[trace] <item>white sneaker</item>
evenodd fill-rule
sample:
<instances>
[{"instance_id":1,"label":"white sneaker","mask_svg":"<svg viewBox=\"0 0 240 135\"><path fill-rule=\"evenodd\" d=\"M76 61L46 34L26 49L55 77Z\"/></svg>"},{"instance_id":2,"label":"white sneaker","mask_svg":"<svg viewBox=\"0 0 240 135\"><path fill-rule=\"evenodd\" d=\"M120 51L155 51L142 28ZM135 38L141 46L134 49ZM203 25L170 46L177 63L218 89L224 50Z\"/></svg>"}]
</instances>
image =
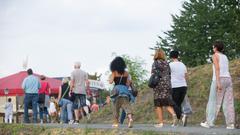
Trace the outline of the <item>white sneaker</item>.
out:
<instances>
[{"instance_id":1,"label":"white sneaker","mask_svg":"<svg viewBox=\"0 0 240 135\"><path fill-rule=\"evenodd\" d=\"M214 126L210 126L207 122L201 122L200 124L202 127L209 128L213 127Z\"/></svg>"},{"instance_id":2,"label":"white sneaker","mask_svg":"<svg viewBox=\"0 0 240 135\"><path fill-rule=\"evenodd\" d=\"M162 128L163 127L163 123L158 123L160 124L155 124L154 127L158 128Z\"/></svg>"},{"instance_id":3,"label":"white sneaker","mask_svg":"<svg viewBox=\"0 0 240 135\"><path fill-rule=\"evenodd\" d=\"M229 125L225 128L228 129L235 129L235 128L234 124L230 124L232 125Z\"/></svg>"},{"instance_id":4,"label":"white sneaker","mask_svg":"<svg viewBox=\"0 0 240 135\"><path fill-rule=\"evenodd\" d=\"M70 120L68 124L70 124L70 125L74 123L74 120Z\"/></svg>"},{"instance_id":5,"label":"white sneaker","mask_svg":"<svg viewBox=\"0 0 240 135\"><path fill-rule=\"evenodd\" d=\"M75 120L77 121L74 121L74 124L77 124L75 125L79 124L79 120Z\"/></svg>"},{"instance_id":6,"label":"white sneaker","mask_svg":"<svg viewBox=\"0 0 240 135\"><path fill-rule=\"evenodd\" d=\"M188 117L185 113L182 118L182 123L184 127L187 125L187 117Z\"/></svg>"},{"instance_id":7,"label":"white sneaker","mask_svg":"<svg viewBox=\"0 0 240 135\"><path fill-rule=\"evenodd\" d=\"M178 127L180 125L178 123L180 122L175 123L177 124L172 124L171 127Z\"/></svg>"},{"instance_id":8,"label":"white sneaker","mask_svg":"<svg viewBox=\"0 0 240 135\"><path fill-rule=\"evenodd\" d=\"M43 120L41 118L40 123L41 124L43 124Z\"/></svg>"}]
</instances>

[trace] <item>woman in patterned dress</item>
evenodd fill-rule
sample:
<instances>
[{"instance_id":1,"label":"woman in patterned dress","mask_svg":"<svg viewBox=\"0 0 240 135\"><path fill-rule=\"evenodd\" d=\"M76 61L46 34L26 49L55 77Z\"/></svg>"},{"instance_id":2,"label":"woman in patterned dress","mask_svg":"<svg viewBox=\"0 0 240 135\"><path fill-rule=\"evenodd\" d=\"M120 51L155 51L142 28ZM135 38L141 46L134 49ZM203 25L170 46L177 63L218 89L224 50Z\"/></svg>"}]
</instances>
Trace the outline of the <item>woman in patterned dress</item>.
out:
<instances>
[{"instance_id":1,"label":"woman in patterned dress","mask_svg":"<svg viewBox=\"0 0 240 135\"><path fill-rule=\"evenodd\" d=\"M158 127L163 127L163 107L165 107L172 116L173 118L173 125L171 126L175 126L177 120L176 115L176 114L173 109L174 101L172 100L171 93L171 85L170 68L168 63L165 58L165 54L163 50L161 49L159 49L155 51L154 60L154 62L152 66L152 69L151 73L156 73L156 72L160 73L160 77L161 76L157 86L154 89L153 87L154 95L154 101L155 111L158 118L159 123L153 126Z\"/></svg>"}]
</instances>

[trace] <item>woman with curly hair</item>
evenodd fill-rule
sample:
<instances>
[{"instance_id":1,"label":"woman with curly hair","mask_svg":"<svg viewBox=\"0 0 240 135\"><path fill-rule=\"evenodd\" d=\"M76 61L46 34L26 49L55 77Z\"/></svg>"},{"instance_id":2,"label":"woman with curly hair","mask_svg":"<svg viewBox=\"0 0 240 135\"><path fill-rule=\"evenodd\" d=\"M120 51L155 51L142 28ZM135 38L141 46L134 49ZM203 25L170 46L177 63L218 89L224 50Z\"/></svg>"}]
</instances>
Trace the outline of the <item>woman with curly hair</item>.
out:
<instances>
[{"instance_id":1,"label":"woman with curly hair","mask_svg":"<svg viewBox=\"0 0 240 135\"><path fill-rule=\"evenodd\" d=\"M129 73L124 69L126 69L126 65L125 62L122 57L117 57L111 62L110 67L110 69L112 73L110 77L109 82L110 84L114 83L114 87L113 91L114 91L112 95L111 94L111 98L113 102L113 106L114 124L111 126L116 127L118 127L119 119L119 115L120 109L122 109L126 111L128 118L128 127L131 128L132 128L132 121L133 123L132 115L132 111L131 107L130 102L134 100L134 98L128 89L128 87L130 83L129 77Z\"/></svg>"}]
</instances>

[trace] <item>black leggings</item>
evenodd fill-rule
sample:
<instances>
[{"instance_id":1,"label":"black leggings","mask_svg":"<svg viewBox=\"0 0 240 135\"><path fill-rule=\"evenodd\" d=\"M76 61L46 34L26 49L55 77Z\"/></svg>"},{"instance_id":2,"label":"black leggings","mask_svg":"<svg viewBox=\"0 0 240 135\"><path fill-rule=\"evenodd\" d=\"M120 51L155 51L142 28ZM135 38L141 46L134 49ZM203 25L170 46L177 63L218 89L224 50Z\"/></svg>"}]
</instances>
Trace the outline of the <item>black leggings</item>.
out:
<instances>
[{"instance_id":1,"label":"black leggings","mask_svg":"<svg viewBox=\"0 0 240 135\"><path fill-rule=\"evenodd\" d=\"M178 119L180 119L182 114L182 110L181 105L185 97L187 91L187 87L180 87L176 88L173 88L172 91L172 96L175 103L174 107L173 105L174 109L174 110L176 114Z\"/></svg>"}]
</instances>

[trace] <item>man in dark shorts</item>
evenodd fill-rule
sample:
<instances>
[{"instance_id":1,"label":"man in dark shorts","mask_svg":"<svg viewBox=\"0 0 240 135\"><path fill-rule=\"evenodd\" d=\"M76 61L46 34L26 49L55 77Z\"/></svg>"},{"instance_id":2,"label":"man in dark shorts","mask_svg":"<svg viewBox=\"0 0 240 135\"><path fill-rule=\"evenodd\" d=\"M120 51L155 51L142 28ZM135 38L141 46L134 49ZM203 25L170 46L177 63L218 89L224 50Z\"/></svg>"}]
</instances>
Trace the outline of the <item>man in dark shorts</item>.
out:
<instances>
[{"instance_id":1,"label":"man in dark shorts","mask_svg":"<svg viewBox=\"0 0 240 135\"><path fill-rule=\"evenodd\" d=\"M71 74L71 90L74 94L73 109L74 109L75 117L75 124L78 124L79 122L79 117L82 110L82 108L86 107L86 85L88 82L88 74L84 71L80 69L81 65L81 63L80 62L76 62L74 65L74 70Z\"/></svg>"}]
</instances>

